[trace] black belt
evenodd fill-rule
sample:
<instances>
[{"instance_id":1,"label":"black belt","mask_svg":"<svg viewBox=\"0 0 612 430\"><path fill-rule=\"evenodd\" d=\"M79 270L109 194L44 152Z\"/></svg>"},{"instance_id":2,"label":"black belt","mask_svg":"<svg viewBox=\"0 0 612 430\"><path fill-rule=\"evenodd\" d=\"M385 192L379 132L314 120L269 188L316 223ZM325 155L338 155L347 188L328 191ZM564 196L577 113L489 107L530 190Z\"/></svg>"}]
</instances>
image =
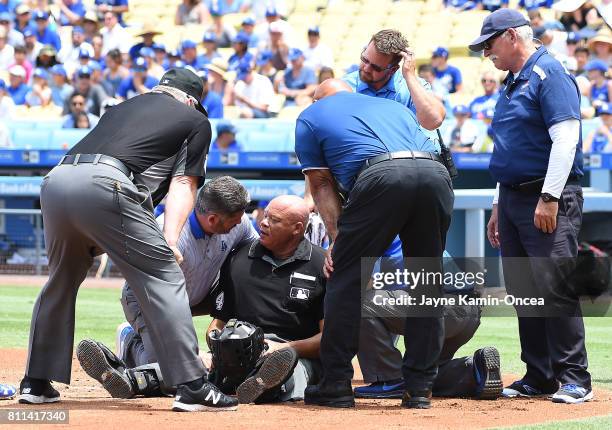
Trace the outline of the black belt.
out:
<instances>
[{"instance_id":1,"label":"black belt","mask_svg":"<svg viewBox=\"0 0 612 430\"><path fill-rule=\"evenodd\" d=\"M101 154L77 154L73 155L64 155L59 164L71 164L75 165L82 164L104 164L115 168L122 172L126 177L131 178L131 171L127 168L123 162L113 157Z\"/></svg>"},{"instance_id":2,"label":"black belt","mask_svg":"<svg viewBox=\"0 0 612 430\"><path fill-rule=\"evenodd\" d=\"M503 184L501 185L512 190L522 192L528 194L540 194L544 183L545 178L539 178L533 180L520 183L516 184ZM576 175L570 175L565 185L580 185L580 177Z\"/></svg>"},{"instance_id":3,"label":"black belt","mask_svg":"<svg viewBox=\"0 0 612 430\"><path fill-rule=\"evenodd\" d=\"M365 161L363 165L360 169L358 175L368 168L378 163L389 160L398 159L427 159L439 162L443 164L442 158L437 154L432 152L412 151L397 151L399 152L386 153L376 156Z\"/></svg>"}]
</instances>

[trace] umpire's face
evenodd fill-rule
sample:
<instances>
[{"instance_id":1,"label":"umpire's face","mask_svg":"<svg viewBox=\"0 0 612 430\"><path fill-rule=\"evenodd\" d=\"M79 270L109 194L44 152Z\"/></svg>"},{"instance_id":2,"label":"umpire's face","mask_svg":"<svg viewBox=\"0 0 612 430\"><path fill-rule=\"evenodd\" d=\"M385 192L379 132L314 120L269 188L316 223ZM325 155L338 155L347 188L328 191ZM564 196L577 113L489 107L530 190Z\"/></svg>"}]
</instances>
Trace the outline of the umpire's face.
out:
<instances>
[{"instance_id":1,"label":"umpire's face","mask_svg":"<svg viewBox=\"0 0 612 430\"><path fill-rule=\"evenodd\" d=\"M277 202L273 200L265 209L263 218L259 224L260 230L260 242L264 247L273 252L280 250L286 247L288 243L294 240L295 236L300 234L300 224L295 222L291 211L291 207Z\"/></svg>"}]
</instances>

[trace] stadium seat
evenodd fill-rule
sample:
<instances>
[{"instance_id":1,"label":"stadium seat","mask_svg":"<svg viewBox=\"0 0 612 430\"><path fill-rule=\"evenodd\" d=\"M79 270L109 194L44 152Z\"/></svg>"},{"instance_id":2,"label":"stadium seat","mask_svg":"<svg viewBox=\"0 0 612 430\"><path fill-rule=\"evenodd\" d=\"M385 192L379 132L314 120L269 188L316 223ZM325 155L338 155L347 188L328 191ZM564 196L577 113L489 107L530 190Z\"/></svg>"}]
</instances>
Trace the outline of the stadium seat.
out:
<instances>
[{"instance_id":1,"label":"stadium seat","mask_svg":"<svg viewBox=\"0 0 612 430\"><path fill-rule=\"evenodd\" d=\"M49 149L50 137L49 131L24 128L14 130L12 140L13 146L17 149L38 149L40 150Z\"/></svg>"},{"instance_id":2,"label":"stadium seat","mask_svg":"<svg viewBox=\"0 0 612 430\"><path fill-rule=\"evenodd\" d=\"M62 149L66 150L71 148L83 138L91 130L85 129L61 129L53 131L51 140L50 145L50 149Z\"/></svg>"},{"instance_id":3,"label":"stadium seat","mask_svg":"<svg viewBox=\"0 0 612 430\"><path fill-rule=\"evenodd\" d=\"M287 132L251 132L248 136L248 141L245 146L244 144L245 150L254 152L261 151L266 151L273 152L284 151L289 137Z\"/></svg>"},{"instance_id":4,"label":"stadium seat","mask_svg":"<svg viewBox=\"0 0 612 430\"><path fill-rule=\"evenodd\" d=\"M48 120L46 121L37 121L35 124L35 128L38 130L57 130L62 128L62 121L56 121Z\"/></svg>"}]
</instances>

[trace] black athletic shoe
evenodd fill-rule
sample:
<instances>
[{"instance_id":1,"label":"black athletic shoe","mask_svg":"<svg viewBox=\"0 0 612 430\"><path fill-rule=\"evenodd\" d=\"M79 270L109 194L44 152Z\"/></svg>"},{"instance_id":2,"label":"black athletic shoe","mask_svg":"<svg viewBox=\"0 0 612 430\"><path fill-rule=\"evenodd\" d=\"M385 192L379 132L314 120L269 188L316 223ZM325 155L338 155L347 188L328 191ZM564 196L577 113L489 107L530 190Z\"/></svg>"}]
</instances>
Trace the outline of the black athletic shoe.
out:
<instances>
[{"instance_id":1,"label":"black athletic shoe","mask_svg":"<svg viewBox=\"0 0 612 430\"><path fill-rule=\"evenodd\" d=\"M251 403L257 400L265 391L279 386L288 380L298 362L298 354L293 348L289 347L271 353L264 357L262 364L254 375L246 379L243 383L239 385L236 392L239 402L243 404Z\"/></svg>"},{"instance_id":2,"label":"black athletic shoe","mask_svg":"<svg viewBox=\"0 0 612 430\"><path fill-rule=\"evenodd\" d=\"M235 397L228 396L223 393L214 385L208 382L204 382L203 386L197 390L192 390L186 385L179 385L173 405L173 411L184 412L211 411L211 412L220 411L233 411L237 409L238 405L238 401Z\"/></svg>"},{"instance_id":3,"label":"black athletic shoe","mask_svg":"<svg viewBox=\"0 0 612 430\"><path fill-rule=\"evenodd\" d=\"M503 385L501 378L500 361L499 351L493 347L485 347L476 351L473 356L473 362L474 374L477 385L476 394L478 398L492 400L496 399L502 395Z\"/></svg>"},{"instance_id":4,"label":"black athletic shoe","mask_svg":"<svg viewBox=\"0 0 612 430\"><path fill-rule=\"evenodd\" d=\"M125 399L134 397L134 391L131 383L126 374L126 364L120 359L109 349L101 343L87 339L81 341L77 347L76 354L80 364L84 371L91 377L95 379L115 398L123 398Z\"/></svg>"},{"instance_id":5,"label":"black athletic shoe","mask_svg":"<svg viewBox=\"0 0 612 430\"><path fill-rule=\"evenodd\" d=\"M314 405L341 408L351 408L355 406L354 395L350 380L334 381L326 381L324 378L318 385L309 385L305 390L304 401L306 405Z\"/></svg>"},{"instance_id":6,"label":"black athletic shoe","mask_svg":"<svg viewBox=\"0 0 612 430\"><path fill-rule=\"evenodd\" d=\"M401 405L403 408L416 409L427 409L431 408L431 391L410 393L407 391L403 394Z\"/></svg>"},{"instance_id":7,"label":"black athletic shoe","mask_svg":"<svg viewBox=\"0 0 612 430\"><path fill-rule=\"evenodd\" d=\"M26 376L21 380L19 392L20 393L18 402L24 404L33 404L52 403L60 401L60 393L54 389L49 380L45 380L32 378Z\"/></svg>"}]
</instances>

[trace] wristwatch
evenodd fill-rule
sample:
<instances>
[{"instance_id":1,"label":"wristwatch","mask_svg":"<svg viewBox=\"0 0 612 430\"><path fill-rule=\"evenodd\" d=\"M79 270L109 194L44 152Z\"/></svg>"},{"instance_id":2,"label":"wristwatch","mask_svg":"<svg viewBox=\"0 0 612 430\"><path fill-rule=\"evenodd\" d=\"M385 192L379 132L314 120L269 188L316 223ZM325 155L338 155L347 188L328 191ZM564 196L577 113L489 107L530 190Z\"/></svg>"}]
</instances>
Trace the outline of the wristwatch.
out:
<instances>
[{"instance_id":1,"label":"wristwatch","mask_svg":"<svg viewBox=\"0 0 612 430\"><path fill-rule=\"evenodd\" d=\"M559 200L559 198L557 198L548 193L542 193L540 196L541 200L546 203L551 202L558 202Z\"/></svg>"}]
</instances>

